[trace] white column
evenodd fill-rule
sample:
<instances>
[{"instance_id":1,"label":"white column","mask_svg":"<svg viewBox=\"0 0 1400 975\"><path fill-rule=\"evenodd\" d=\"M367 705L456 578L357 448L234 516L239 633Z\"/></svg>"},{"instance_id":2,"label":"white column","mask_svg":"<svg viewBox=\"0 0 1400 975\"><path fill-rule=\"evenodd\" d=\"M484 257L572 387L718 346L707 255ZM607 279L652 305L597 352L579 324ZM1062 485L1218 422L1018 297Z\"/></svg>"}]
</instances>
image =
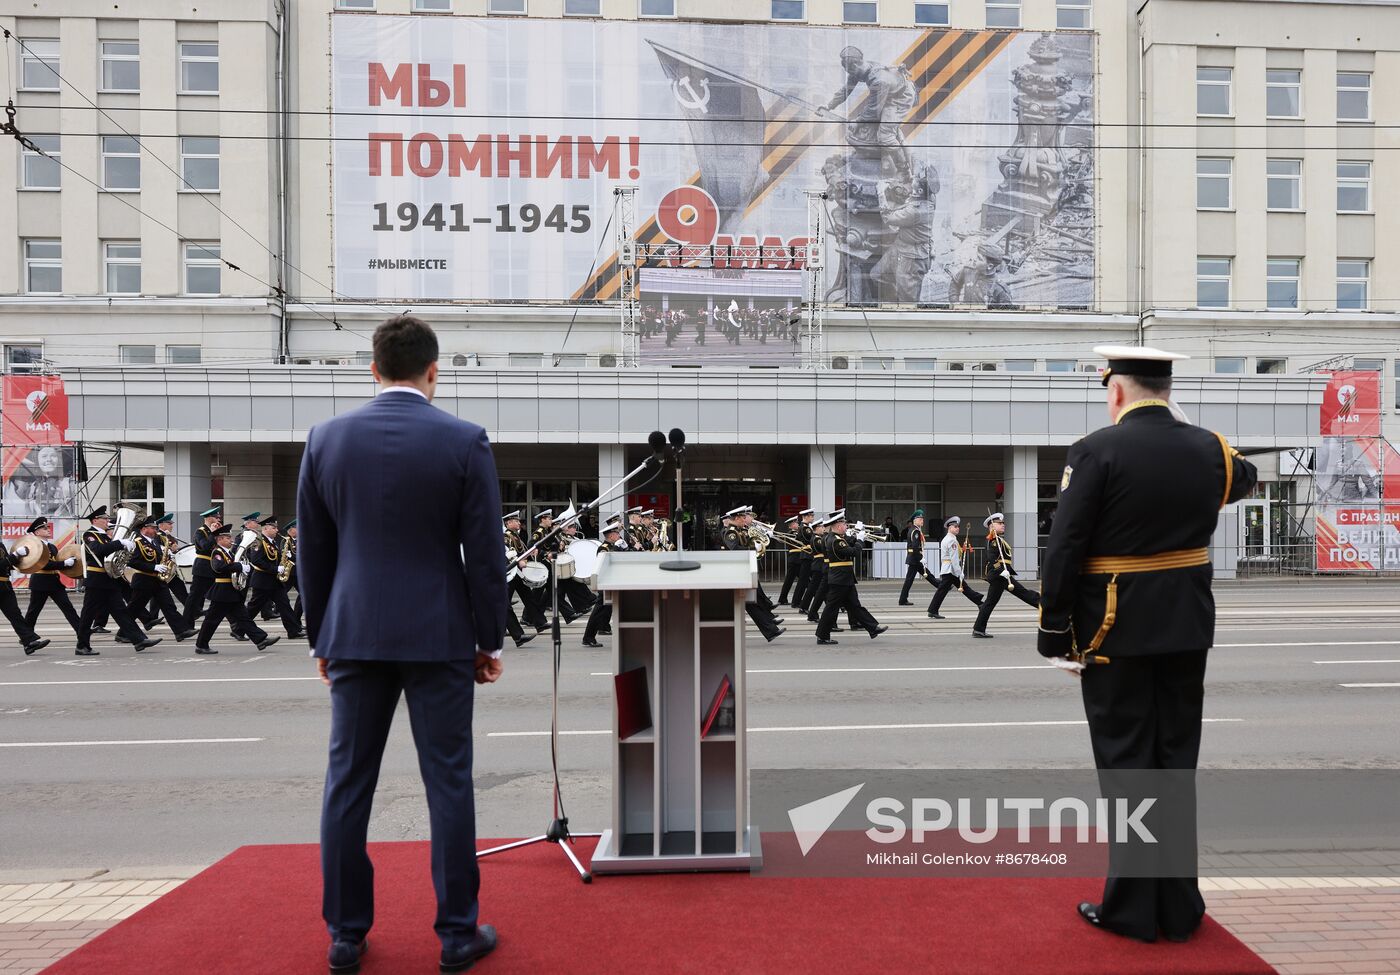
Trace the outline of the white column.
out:
<instances>
[{"instance_id":1,"label":"white column","mask_svg":"<svg viewBox=\"0 0 1400 975\"><path fill-rule=\"evenodd\" d=\"M809 495L808 506L816 510L818 519L823 517L835 507L836 489L836 447L832 445L817 445L809 447Z\"/></svg>"},{"instance_id":2,"label":"white column","mask_svg":"<svg viewBox=\"0 0 1400 975\"><path fill-rule=\"evenodd\" d=\"M1003 504L1007 534L1012 544L1014 565L1021 576L1029 579L1038 577L1037 515L1038 501L1038 453L1036 447L1013 446L1004 449Z\"/></svg>"},{"instance_id":3,"label":"white column","mask_svg":"<svg viewBox=\"0 0 1400 975\"><path fill-rule=\"evenodd\" d=\"M623 477L627 472L625 446L620 444L603 444L598 446L598 492L605 492ZM623 512L627 507L625 493L617 493L604 502L598 513L598 523L600 528L611 515Z\"/></svg>"},{"instance_id":4,"label":"white column","mask_svg":"<svg viewBox=\"0 0 1400 975\"><path fill-rule=\"evenodd\" d=\"M164 486L166 511L174 514L174 534L179 538L192 540L196 528L200 522L199 513L207 509L210 503L210 453L208 443L169 442L164 445Z\"/></svg>"}]
</instances>

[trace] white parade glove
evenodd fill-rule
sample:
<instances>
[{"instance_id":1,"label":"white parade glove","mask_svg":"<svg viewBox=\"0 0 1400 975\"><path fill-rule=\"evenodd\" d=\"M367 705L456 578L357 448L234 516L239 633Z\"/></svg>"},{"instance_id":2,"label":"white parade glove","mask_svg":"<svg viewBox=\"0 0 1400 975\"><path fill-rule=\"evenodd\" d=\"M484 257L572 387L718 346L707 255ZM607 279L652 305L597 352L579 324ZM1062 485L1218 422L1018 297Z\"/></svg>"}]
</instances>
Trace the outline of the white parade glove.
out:
<instances>
[{"instance_id":1,"label":"white parade glove","mask_svg":"<svg viewBox=\"0 0 1400 975\"><path fill-rule=\"evenodd\" d=\"M133 552L136 546L134 541L129 539L124 539L119 542L128 552Z\"/></svg>"},{"instance_id":2,"label":"white parade glove","mask_svg":"<svg viewBox=\"0 0 1400 975\"><path fill-rule=\"evenodd\" d=\"M64 560L62 564L64 568L70 568L75 565L77 560L71 557Z\"/></svg>"},{"instance_id":3,"label":"white parade glove","mask_svg":"<svg viewBox=\"0 0 1400 975\"><path fill-rule=\"evenodd\" d=\"M1000 574L1005 580L1009 584L1013 583L1013 578L1009 570L1003 569Z\"/></svg>"},{"instance_id":4,"label":"white parade glove","mask_svg":"<svg viewBox=\"0 0 1400 975\"><path fill-rule=\"evenodd\" d=\"M1065 657L1054 657L1049 658L1052 665L1057 668L1065 671L1075 677L1081 677L1085 667L1083 663L1071 660Z\"/></svg>"},{"instance_id":5,"label":"white parade glove","mask_svg":"<svg viewBox=\"0 0 1400 975\"><path fill-rule=\"evenodd\" d=\"M13 550L12 554L18 557L23 557L28 555L28 549L24 546L19 546Z\"/></svg>"}]
</instances>

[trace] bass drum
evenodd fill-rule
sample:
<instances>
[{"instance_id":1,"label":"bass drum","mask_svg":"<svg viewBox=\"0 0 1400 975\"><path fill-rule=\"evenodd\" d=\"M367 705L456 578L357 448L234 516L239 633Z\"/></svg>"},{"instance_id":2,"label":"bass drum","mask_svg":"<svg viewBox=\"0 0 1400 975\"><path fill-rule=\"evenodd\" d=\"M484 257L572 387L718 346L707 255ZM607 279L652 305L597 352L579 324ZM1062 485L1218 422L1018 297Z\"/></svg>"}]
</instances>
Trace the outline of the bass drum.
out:
<instances>
[{"instance_id":1,"label":"bass drum","mask_svg":"<svg viewBox=\"0 0 1400 975\"><path fill-rule=\"evenodd\" d=\"M521 576L527 588L538 589L543 587L549 582L549 570L547 566L537 561L530 561L525 564L521 570Z\"/></svg>"},{"instance_id":2,"label":"bass drum","mask_svg":"<svg viewBox=\"0 0 1400 975\"><path fill-rule=\"evenodd\" d=\"M599 552L603 544L597 540L587 539L579 539L572 542L567 548L567 557L573 561L574 576L581 579L590 580L596 576L599 560Z\"/></svg>"},{"instance_id":3,"label":"bass drum","mask_svg":"<svg viewBox=\"0 0 1400 975\"><path fill-rule=\"evenodd\" d=\"M195 562L197 552L193 545L186 545L179 549L175 554L174 559L177 566L183 568L192 568Z\"/></svg>"}]
</instances>

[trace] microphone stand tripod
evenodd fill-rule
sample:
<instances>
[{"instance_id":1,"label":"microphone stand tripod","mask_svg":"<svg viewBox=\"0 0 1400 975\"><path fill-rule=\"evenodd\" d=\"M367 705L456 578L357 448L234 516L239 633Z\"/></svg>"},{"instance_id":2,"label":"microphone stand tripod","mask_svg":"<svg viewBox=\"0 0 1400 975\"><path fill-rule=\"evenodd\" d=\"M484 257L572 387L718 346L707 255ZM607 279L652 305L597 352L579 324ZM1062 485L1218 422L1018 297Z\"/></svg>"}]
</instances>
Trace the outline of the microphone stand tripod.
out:
<instances>
[{"instance_id":1,"label":"microphone stand tripod","mask_svg":"<svg viewBox=\"0 0 1400 975\"><path fill-rule=\"evenodd\" d=\"M564 814L559 782L559 726L558 722L560 669L562 660L561 631L557 573L551 565L551 593L552 615L551 628L553 661L552 669L550 751L553 776L551 821L543 834L480 851L476 855L478 860L499 853L544 842L553 843L562 850L584 883L591 884L592 874L580 861L569 845L578 837L600 837L601 833L573 833L569 828L568 817ZM596 509L617 490L657 461L650 457L605 492L581 508L576 514L553 525L548 533L518 557L527 558L560 533L567 526L578 522L584 514Z\"/></svg>"}]
</instances>

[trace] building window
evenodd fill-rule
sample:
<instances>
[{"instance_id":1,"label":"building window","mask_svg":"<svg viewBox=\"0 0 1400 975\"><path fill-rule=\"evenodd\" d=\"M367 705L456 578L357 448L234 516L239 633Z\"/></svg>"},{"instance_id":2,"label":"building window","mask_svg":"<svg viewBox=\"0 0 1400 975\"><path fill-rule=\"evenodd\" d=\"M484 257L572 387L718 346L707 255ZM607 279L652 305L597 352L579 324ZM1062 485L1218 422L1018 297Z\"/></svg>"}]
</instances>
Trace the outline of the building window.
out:
<instances>
[{"instance_id":1,"label":"building window","mask_svg":"<svg viewBox=\"0 0 1400 975\"><path fill-rule=\"evenodd\" d=\"M104 246L104 273L106 294L139 294L141 290L141 244L137 242L106 242Z\"/></svg>"},{"instance_id":2,"label":"building window","mask_svg":"<svg viewBox=\"0 0 1400 975\"><path fill-rule=\"evenodd\" d=\"M197 345L167 345L166 350L166 361L171 364L197 364L201 362L201 347Z\"/></svg>"},{"instance_id":3,"label":"building window","mask_svg":"<svg viewBox=\"0 0 1400 975\"><path fill-rule=\"evenodd\" d=\"M1367 161L1338 161L1337 166L1337 208L1339 212L1369 212L1371 208L1370 203L1371 163Z\"/></svg>"},{"instance_id":4,"label":"building window","mask_svg":"<svg viewBox=\"0 0 1400 975\"><path fill-rule=\"evenodd\" d=\"M842 5L843 11L843 22L850 24L875 24L878 20L878 3L873 0L869 2L854 2L854 0L844 0Z\"/></svg>"},{"instance_id":5,"label":"building window","mask_svg":"<svg viewBox=\"0 0 1400 975\"><path fill-rule=\"evenodd\" d=\"M1371 75L1367 73L1337 72L1337 119L1344 121L1371 121L1370 98Z\"/></svg>"},{"instance_id":6,"label":"building window","mask_svg":"<svg viewBox=\"0 0 1400 975\"><path fill-rule=\"evenodd\" d=\"M1271 118L1301 118L1301 70L1268 69L1266 73L1266 115Z\"/></svg>"},{"instance_id":7,"label":"building window","mask_svg":"<svg viewBox=\"0 0 1400 975\"><path fill-rule=\"evenodd\" d=\"M1301 210L1301 181L1302 161L1295 159L1268 159L1266 163L1267 169L1267 210Z\"/></svg>"},{"instance_id":8,"label":"building window","mask_svg":"<svg viewBox=\"0 0 1400 975\"><path fill-rule=\"evenodd\" d=\"M375 8L375 0L336 0L336 8L343 10L356 10L373 11Z\"/></svg>"},{"instance_id":9,"label":"building window","mask_svg":"<svg viewBox=\"0 0 1400 975\"><path fill-rule=\"evenodd\" d=\"M924 508L926 533L929 525L942 526L944 497L942 484L890 483L867 483L848 483L843 498L850 524L860 521L873 528L881 526L887 517L892 517L897 529L902 532L906 527L912 511L917 508Z\"/></svg>"},{"instance_id":10,"label":"building window","mask_svg":"<svg viewBox=\"0 0 1400 975\"><path fill-rule=\"evenodd\" d=\"M949 16L949 3L914 3L914 19L916 25L927 26L946 26L950 23Z\"/></svg>"},{"instance_id":11,"label":"building window","mask_svg":"<svg viewBox=\"0 0 1400 975\"><path fill-rule=\"evenodd\" d=\"M638 9L639 17L675 17L675 0L639 0Z\"/></svg>"},{"instance_id":12,"label":"building window","mask_svg":"<svg viewBox=\"0 0 1400 975\"><path fill-rule=\"evenodd\" d=\"M1283 375L1287 373L1287 360L1283 358L1258 358L1256 361L1256 374L1265 375Z\"/></svg>"},{"instance_id":13,"label":"building window","mask_svg":"<svg viewBox=\"0 0 1400 975\"><path fill-rule=\"evenodd\" d=\"M62 246L59 240L45 240L35 239L24 241L25 279L25 291L31 294L57 294L62 292Z\"/></svg>"},{"instance_id":14,"label":"building window","mask_svg":"<svg viewBox=\"0 0 1400 975\"><path fill-rule=\"evenodd\" d=\"M1198 157L1196 162L1197 184L1197 209L1228 210L1231 206L1232 158L1221 158Z\"/></svg>"},{"instance_id":15,"label":"building window","mask_svg":"<svg viewBox=\"0 0 1400 975\"><path fill-rule=\"evenodd\" d=\"M772 0L770 14L772 20L785 20L800 21L805 20L805 0Z\"/></svg>"},{"instance_id":16,"label":"building window","mask_svg":"<svg viewBox=\"0 0 1400 975\"><path fill-rule=\"evenodd\" d=\"M937 362L936 358L905 358L904 362L906 370L923 371L932 371L936 370Z\"/></svg>"},{"instance_id":17,"label":"building window","mask_svg":"<svg viewBox=\"0 0 1400 975\"><path fill-rule=\"evenodd\" d=\"M600 0L565 0L564 14L568 16L600 16Z\"/></svg>"},{"instance_id":18,"label":"building window","mask_svg":"<svg viewBox=\"0 0 1400 975\"><path fill-rule=\"evenodd\" d=\"M582 369L587 367L587 356L584 354L555 354L552 358L552 363L555 368L574 369Z\"/></svg>"},{"instance_id":19,"label":"building window","mask_svg":"<svg viewBox=\"0 0 1400 975\"><path fill-rule=\"evenodd\" d=\"M160 515L165 512L163 500L164 490L164 476L123 476L112 478L112 489L120 503L133 504L145 509L148 514Z\"/></svg>"},{"instance_id":20,"label":"building window","mask_svg":"<svg viewBox=\"0 0 1400 975\"><path fill-rule=\"evenodd\" d=\"M1354 358L1352 362L1352 371L1369 371L1383 374L1385 362L1382 358Z\"/></svg>"},{"instance_id":21,"label":"building window","mask_svg":"<svg viewBox=\"0 0 1400 975\"><path fill-rule=\"evenodd\" d=\"M191 295L217 295L221 293L221 246L218 242L198 243L187 242L184 246L184 265L185 293Z\"/></svg>"},{"instance_id":22,"label":"building window","mask_svg":"<svg viewBox=\"0 0 1400 975\"><path fill-rule=\"evenodd\" d=\"M1020 28L1020 0L987 0L985 10L987 27Z\"/></svg>"},{"instance_id":23,"label":"building window","mask_svg":"<svg viewBox=\"0 0 1400 975\"><path fill-rule=\"evenodd\" d=\"M894 367L894 358L885 356L865 356L860 359L860 369L870 371L893 371Z\"/></svg>"},{"instance_id":24,"label":"building window","mask_svg":"<svg viewBox=\"0 0 1400 975\"><path fill-rule=\"evenodd\" d=\"M1091 0L1057 0L1057 29L1088 29L1091 25Z\"/></svg>"},{"instance_id":25,"label":"building window","mask_svg":"<svg viewBox=\"0 0 1400 975\"><path fill-rule=\"evenodd\" d=\"M155 345L119 345L119 356L121 364L140 365L155 365Z\"/></svg>"},{"instance_id":26,"label":"building window","mask_svg":"<svg viewBox=\"0 0 1400 975\"><path fill-rule=\"evenodd\" d=\"M1245 359L1242 357L1215 357L1214 362L1214 371L1218 374L1243 374L1245 370Z\"/></svg>"},{"instance_id":27,"label":"building window","mask_svg":"<svg viewBox=\"0 0 1400 975\"><path fill-rule=\"evenodd\" d=\"M114 191L136 191L140 189L141 150L139 142L135 138L127 136L103 136L101 140L102 162L102 181L104 189Z\"/></svg>"},{"instance_id":28,"label":"building window","mask_svg":"<svg viewBox=\"0 0 1400 975\"><path fill-rule=\"evenodd\" d=\"M5 371L14 374L41 374L44 370L42 351L42 346L36 345L6 345L4 349L5 353Z\"/></svg>"},{"instance_id":29,"label":"building window","mask_svg":"<svg viewBox=\"0 0 1400 975\"><path fill-rule=\"evenodd\" d=\"M1337 272L1337 310L1367 310L1369 303L1369 260L1338 260L1336 264Z\"/></svg>"},{"instance_id":30,"label":"building window","mask_svg":"<svg viewBox=\"0 0 1400 975\"><path fill-rule=\"evenodd\" d=\"M513 368L542 368L542 353L508 353L508 365Z\"/></svg>"},{"instance_id":31,"label":"building window","mask_svg":"<svg viewBox=\"0 0 1400 975\"><path fill-rule=\"evenodd\" d=\"M101 41L100 46L101 55L100 74L101 92L140 92L140 74L139 43L131 40L122 41Z\"/></svg>"},{"instance_id":32,"label":"building window","mask_svg":"<svg viewBox=\"0 0 1400 975\"><path fill-rule=\"evenodd\" d=\"M180 94L217 94L219 90L219 47L217 42L184 42L179 45L180 59Z\"/></svg>"},{"instance_id":33,"label":"building window","mask_svg":"<svg viewBox=\"0 0 1400 975\"><path fill-rule=\"evenodd\" d=\"M1046 368L1047 372L1060 373L1073 372L1077 370L1078 361L1073 359L1046 359Z\"/></svg>"},{"instance_id":34,"label":"building window","mask_svg":"<svg viewBox=\"0 0 1400 975\"><path fill-rule=\"evenodd\" d=\"M500 14L526 14L526 0L491 0L488 12ZM451 10L450 0L442 0L442 9Z\"/></svg>"},{"instance_id":35,"label":"building window","mask_svg":"<svg viewBox=\"0 0 1400 975\"><path fill-rule=\"evenodd\" d=\"M1034 359L1009 359L1004 361L1003 368L1007 371L1020 371L1025 372L1034 371L1036 362Z\"/></svg>"},{"instance_id":36,"label":"building window","mask_svg":"<svg viewBox=\"0 0 1400 975\"><path fill-rule=\"evenodd\" d=\"M45 91L58 91L60 87L59 73L60 69L59 48L59 41L55 39L35 39L26 41L27 50L20 48L20 90Z\"/></svg>"},{"instance_id":37,"label":"building window","mask_svg":"<svg viewBox=\"0 0 1400 975\"><path fill-rule=\"evenodd\" d=\"M1300 271L1301 261L1297 259L1269 258L1266 267L1266 308L1280 310L1295 309L1299 308Z\"/></svg>"},{"instance_id":38,"label":"building window","mask_svg":"<svg viewBox=\"0 0 1400 975\"><path fill-rule=\"evenodd\" d=\"M220 163L219 159L220 141L218 137L182 137L180 141L181 157L181 176L184 184L180 191L198 191L218 192L220 188Z\"/></svg>"},{"instance_id":39,"label":"building window","mask_svg":"<svg viewBox=\"0 0 1400 975\"><path fill-rule=\"evenodd\" d=\"M22 146L21 151L21 188L28 190L56 190L61 187L60 144L60 135L37 135L29 137L35 146L48 156Z\"/></svg>"},{"instance_id":40,"label":"building window","mask_svg":"<svg viewBox=\"0 0 1400 975\"><path fill-rule=\"evenodd\" d=\"M1232 69L1215 67L1197 67L1197 116L1230 116L1232 112L1231 85Z\"/></svg>"},{"instance_id":41,"label":"building window","mask_svg":"<svg viewBox=\"0 0 1400 975\"><path fill-rule=\"evenodd\" d=\"M1197 260L1197 306L1201 308L1229 308L1230 299L1231 258L1202 257Z\"/></svg>"}]
</instances>

